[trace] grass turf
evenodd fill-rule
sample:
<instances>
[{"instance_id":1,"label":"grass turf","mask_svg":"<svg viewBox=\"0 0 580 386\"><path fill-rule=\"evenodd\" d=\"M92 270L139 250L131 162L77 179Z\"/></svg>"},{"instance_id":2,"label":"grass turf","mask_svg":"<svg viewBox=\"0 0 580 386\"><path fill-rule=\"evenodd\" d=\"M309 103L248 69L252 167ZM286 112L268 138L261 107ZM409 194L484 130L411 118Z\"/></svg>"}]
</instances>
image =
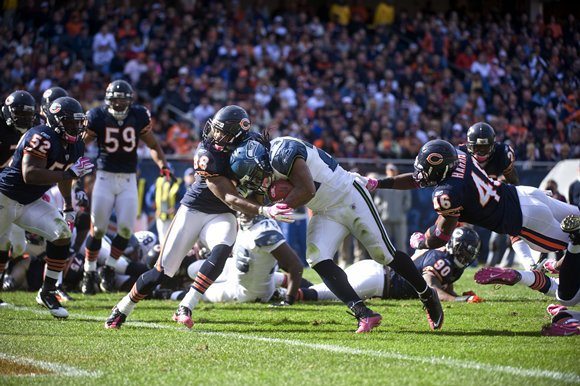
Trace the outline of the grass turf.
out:
<instances>
[{"instance_id":1,"label":"grass turf","mask_svg":"<svg viewBox=\"0 0 580 386\"><path fill-rule=\"evenodd\" d=\"M263 304L201 304L194 312L195 325L192 332L177 326L170 318L178 303L173 301L142 301L120 331L105 330L102 326L112 307L124 294L102 294L90 297L76 294L77 300L66 305L72 317L65 321L56 320L35 303L33 292L2 293L3 299L15 306L0 308L0 384L203 384L331 384L335 385L368 384L445 384L449 385L492 384L503 385L529 383L535 385L571 384L580 383L580 337L541 337L539 331L549 320L544 307L554 300L521 286L495 288L475 284L472 279L474 270L468 270L455 287L461 290L473 290L487 301L480 304L445 303L445 323L442 331L429 331L425 315L418 301L370 300L369 304L384 317L382 326L369 334L355 335L356 321L345 313L346 308L338 303L301 303L285 308L271 308ZM60 366L51 370L33 363L11 365L14 357L26 358L74 367L82 372L69 375Z\"/></svg>"}]
</instances>

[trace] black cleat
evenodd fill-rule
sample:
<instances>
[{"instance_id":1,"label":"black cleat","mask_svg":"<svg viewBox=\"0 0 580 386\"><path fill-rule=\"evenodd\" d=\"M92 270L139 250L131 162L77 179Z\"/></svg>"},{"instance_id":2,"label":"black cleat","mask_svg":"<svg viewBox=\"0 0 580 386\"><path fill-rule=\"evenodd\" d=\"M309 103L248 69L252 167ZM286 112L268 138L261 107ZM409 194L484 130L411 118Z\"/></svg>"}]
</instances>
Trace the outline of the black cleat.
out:
<instances>
[{"instance_id":1,"label":"black cleat","mask_svg":"<svg viewBox=\"0 0 580 386\"><path fill-rule=\"evenodd\" d=\"M58 300L62 303L70 301L74 301L74 297L73 299L63 288L62 285L58 285L56 288L55 294Z\"/></svg>"},{"instance_id":2,"label":"black cleat","mask_svg":"<svg viewBox=\"0 0 580 386\"><path fill-rule=\"evenodd\" d=\"M81 292L86 295L95 295L98 289L97 278L97 271L88 271L90 272L85 271L83 274L83 278L81 284Z\"/></svg>"},{"instance_id":3,"label":"black cleat","mask_svg":"<svg viewBox=\"0 0 580 386\"><path fill-rule=\"evenodd\" d=\"M432 330L437 330L441 328L443 324L444 318L444 314L441 303L438 297L438 295L435 289L429 287L427 293L422 296L418 296L423 304L423 307L426 311L429 324Z\"/></svg>"},{"instance_id":4,"label":"black cleat","mask_svg":"<svg viewBox=\"0 0 580 386\"><path fill-rule=\"evenodd\" d=\"M0 300L0 307L4 307L9 305L10 304L6 302L1 299Z\"/></svg>"},{"instance_id":5,"label":"black cleat","mask_svg":"<svg viewBox=\"0 0 580 386\"><path fill-rule=\"evenodd\" d=\"M100 289L104 292L113 292L116 290L115 285L115 268L108 266L104 266L100 273Z\"/></svg>"},{"instance_id":6,"label":"black cleat","mask_svg":"<svg viewBox=\"0 0 580 386\"><path fill-rule=\"evenodd\" d=\"M63 319L68 317L68 313L66 309L61 305L56 296L54 291L44 291L40 289L37 295L36 300L38 304L44 307L48 308L52 316Z\"/></svg>"},{"instance_id":7,"label":"black cleat","mask_svg":"<svg viewBox=\"0 0 580 386\"><path fill-rule=\"evenodd\" d=\"M112 310L111 314L105 323L105 328L110 329L120 329L123 324L126 320L127 316L121 312L119 310L116 305Z\"/></svg>"},{"instance_id":8,"label":"black cleat","mask_svg":"<svg viewBox=\"0 0 580 386\"><path fill-rule=\"evenodd\" d=\"M573 245L580 245L580 216L576 215L569 215L564 218L561 222L560 226L562 231L569 234L569 237Z\"/></svg>"}]
</instances>

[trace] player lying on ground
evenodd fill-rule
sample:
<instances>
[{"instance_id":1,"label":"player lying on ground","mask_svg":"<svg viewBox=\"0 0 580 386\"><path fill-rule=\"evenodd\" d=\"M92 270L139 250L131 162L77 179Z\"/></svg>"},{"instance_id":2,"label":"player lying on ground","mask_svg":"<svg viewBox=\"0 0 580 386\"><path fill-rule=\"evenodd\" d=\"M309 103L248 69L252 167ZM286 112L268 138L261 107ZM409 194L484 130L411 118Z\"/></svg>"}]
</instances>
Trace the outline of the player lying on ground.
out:
<instances>
[{"instance_id":1,"label":"player lying on ground","mask_svg":"<svg viewBox=\"0 0 580 386\"><path fill-rule=\"evenodd\" d=\"M455 293L453 283L461 277L465 268L475 261L481 245L480 238L474 230L466 227L461 227L455 229L444 250L418 250L412 257L415 265L430 286L436 289L441 301L454 301L476 303L484 301L471 291L465 292L462 297ZM404 279L388 267L371 260L362 260L352 265L345 270L349 281L359 296L364 299L378 297L385 299L407 299L416 298L417 294L411 285ZM323 283L306 288L301 288L302 299L306 301L311 300L339 300Z\"/></svg>"},{"instance_id":2,"label":"player lying on ground","mask_svg":"<svg viewBox=\"0 0 580 386\"><path fill-rule=\"evenodd\" d=\"M382 316L367 307L351 286L344 271L334 263L333 257L338 247L346 235L351 234L364 245L372 258L381 264L387 265L403 277L414 287L426 309L429 323L432 330L441 328L443 321L443 311L436 291L428 286L408 255L395 249L388 237L369 192L366 188L367 181L358 174L347 172L327 153L304 141L289 137L281 137L271 141L269 155L270 166L266 169L258 162L250 162L252 158L250 153L239 153L239 160L232 154L232 169L241 183L246 185L250 180L255 185L260 186L272 176L276 180L287 180L294 186L285 197L271 197L276 201L291 208L305 206L312 210L313 215L308 224L307 243L307 260L310 265L319 275L330 290L346 305L352 310L359 323L357 332L368 332L380 324Z\"/></svg>"},{"instance_id":3,"label":"player lying on ground","mask_svg":"<svg viewBox=\"0 0 580 386\"><path fill-rule=\"evenodd\" d=\"M292 210L283 205L264 206L242 197L232 181L236 178L232 173L229 165L231 152L249 137L250 121L245 109L231 104L219 110L204 128L203 140L199 145L194 157L194 167L196 171L196 180L188 189L174 218L167 235L161 244L160 256L155 267L142 275L129 293L114 307L110 316L105 323L105 328L120 328L137 303L151 293L159 284L175 275L187 253L198 240L211 250L210 255L201 267L188 293L181 301L173 319L189 328L193 327L192 311L207 290L221 273L228 257L231 253L237 232L236 211L253 216L260 214L273 219L292 222Z\"/></svg>"},{"instance_id":4,"label":"player lying on ground","mask_svg":"<svg viewBox=\"0 0 580 386\"><path fill-rule=\"evenodd\" d=\"M566 250L566 257L562 264L557 295L558 299L569 304L576 304L580 299L580 246L580 239L577 235L580 229L580 210L576 207L559 201L547 196L543 191L532 187L510 185L491 180L472 158L443 140L432 140L423 145L414 163L415 172L370 182L380 188L401 189L410 189L430 186L434 187L433 196L433 205L439 216L435 224L424 233L417 232L411 236L411 245L415 248L439 248L447 242L459 221L481 226L498 233L521 237L535 250L542 252Z\"/></svg>"}]
</instances>

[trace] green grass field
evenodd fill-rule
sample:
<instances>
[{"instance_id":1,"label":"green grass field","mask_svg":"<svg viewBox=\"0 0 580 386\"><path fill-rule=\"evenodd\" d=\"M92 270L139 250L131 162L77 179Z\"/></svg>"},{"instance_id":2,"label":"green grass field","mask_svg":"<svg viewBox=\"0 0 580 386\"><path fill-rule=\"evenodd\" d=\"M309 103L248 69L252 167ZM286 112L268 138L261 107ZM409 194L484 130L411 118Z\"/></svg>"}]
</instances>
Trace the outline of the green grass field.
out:
<instances>
[{"instance_id":1,"label":"green grass field","mask_svg":"<svg viewBox=\"0 0 580 386\"><path fill-rule=\"evenodd\" d=\"M442 331L431 332L418 301L393 301L373 300L368 303L384 317L382 326L369 334L356 335L356 320L345 313L346 308L338 303L300 304L280 309L261 304L201 304L194 312L195 325L192 332L178 326L170 319L178 303L173 301L142 301L120 331L104 330L103 323L112 307L124 294L104 294L91 297L76 294L77 300L67 305L71 316L67 321L56 320L34 302L34 293L2 293L3 299L15 306L0 308L0 384L99 384L244 385L255 384L327 385L379 384L496 385L541 385L580 384L580 337L541 337L539 331L549 320L544 308L552 299L520 286L508 287L479 286L472 281L474 270L469 270L455 287L461 290L473 290L487 301L481 304L445 303L446 320Z\"/></svg>"}]
</instances>

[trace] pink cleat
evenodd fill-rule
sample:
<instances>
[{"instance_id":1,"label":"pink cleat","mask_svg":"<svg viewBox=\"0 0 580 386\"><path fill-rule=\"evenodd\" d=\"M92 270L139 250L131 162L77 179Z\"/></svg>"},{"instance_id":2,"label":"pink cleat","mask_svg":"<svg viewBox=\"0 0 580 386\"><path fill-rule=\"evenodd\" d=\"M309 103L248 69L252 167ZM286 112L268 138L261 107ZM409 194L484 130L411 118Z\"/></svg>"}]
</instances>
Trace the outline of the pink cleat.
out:
<instances>
[{"instance_id":1,"label":"pink cleat","mask_svg":"<svg viewBox=\"0 0 580 386\"><path fill-rule=\"evenodd\" d=\"M554 322L549 325L544 327L540 333L544 336L567 336L580 335L580 323L577 319L571 318L565 318Z\"/></svg>"},{"instance_id":2,"label":"pink cleat","mask_svg":"<svg viewBox=\"0 0 580 386\"><path fill-rule=\"evenodd\" d=\"M567 307L562 305L553 304L549 304L551 305L548 305L546 310L549 315L554 316L563 311L567 310Z\"/></svg>"},{"instance_id":3,"label":"pink cleat","mask_svg":"<svg viewBox=\"0 0 580 386\"><path fill-rule=\"evenodd\" d=\"M558 275L559 274L559 270L556 266L557 261L552 259L547 261L546 261L543 266L547 271L554 275Z\"/></svg>"},{"instance_id":4,"label":"pink cleat","mask_svg":"<svg viewBox=\"0 0 580 386\"><path fill-rule=\"evenodd\" d=\"M192 328L194 323L191 317L192 313L192 311L188 308L184 306L179 306L178 310L173 315L172 319L178 323L181 324L185 325L186 327L190 329Z\"/></svg>"},{"instance_id":5,"label":"pink cleat","mask_svg":"<svg viewBox=\"0 0 580 386\"><path fill-rule=\"evenodd\" d=\"M380 314L376 313L372 313L370 316L358 318L358 328L355 333L364 333L369 332L374 328L380 325L381 323L382 317Z\"/></svg>"},{"instance_id":6,"label":"pink cleat","mask_svg":"<svg viewBox=\"0 0 580 386\"><path fill-rule=\"evenodd\" d=\"M511 286L515 284L521 280L521 274L515 270L506 268L492 267L485 267L476 272L474 276L475 281L479 284L502 284Z\"/></svg>"}]
</instances>

